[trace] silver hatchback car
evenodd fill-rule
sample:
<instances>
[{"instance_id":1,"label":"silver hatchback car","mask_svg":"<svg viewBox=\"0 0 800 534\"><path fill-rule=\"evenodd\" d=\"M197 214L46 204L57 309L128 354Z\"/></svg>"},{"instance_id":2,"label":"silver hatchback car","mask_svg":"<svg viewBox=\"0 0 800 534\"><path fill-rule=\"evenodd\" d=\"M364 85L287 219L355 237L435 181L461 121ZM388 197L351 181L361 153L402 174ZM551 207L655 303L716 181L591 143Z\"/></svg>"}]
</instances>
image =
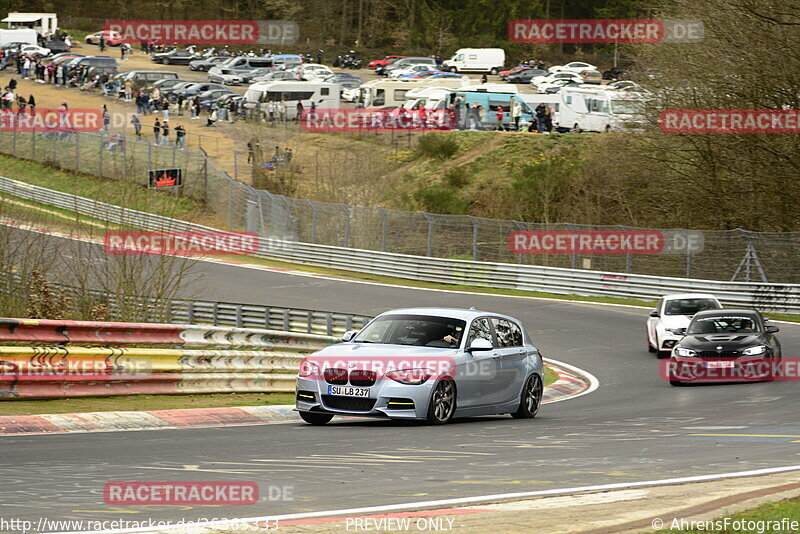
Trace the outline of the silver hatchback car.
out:
<instances>
[{"instance_id":1,"label":"silver hatchback car","mask_svg":"<svg viewBox=\"0 0 800 534\"><path fill-rule=\"evenodd\" d=\"M345 332L342 343L330 346L307 357L301 364L296 387L296 408L303 420L314 425L326 424L336 415L380 417L426 420L435 424L443 424L455 417L501 414L509 413L516 418L533 418L538 413L542 398L544 372L541 354L533 344L519 321L509 316L472 309L428 308L397 309L381 314L368 323L360 332Z\"/></svg>"}]
</instances>

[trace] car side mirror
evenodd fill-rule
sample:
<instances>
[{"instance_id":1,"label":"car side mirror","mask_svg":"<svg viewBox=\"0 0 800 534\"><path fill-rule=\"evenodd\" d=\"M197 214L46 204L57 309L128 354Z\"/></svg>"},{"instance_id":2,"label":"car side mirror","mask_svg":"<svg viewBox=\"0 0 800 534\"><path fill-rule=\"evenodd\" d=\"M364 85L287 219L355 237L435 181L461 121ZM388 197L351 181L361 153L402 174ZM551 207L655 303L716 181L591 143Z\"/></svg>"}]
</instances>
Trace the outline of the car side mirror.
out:
<instances>
[{"instance_id":1,"label":"car side mirror","mask_svg":"<svg viewBox=\"0 0 800 534\"><path fill-rule=\"evenodd\" d=\"M673 329L672 332L677 335L685 336L687 331L687 329L685 328L675 328L677 329Z\"/></svg>"},{"instance_id":2,"label":"car side mirror","mask_svg":"<svg viewBox=\"0 0 800 534\"><path fill-rule=\"evenodd\" d=\"M659 317L660 315L658 311L659 310L652 310L649 314L650 317Z\"/></svg>"},{"instance_id":3,"label":"car side mirror","mask_svg":"<svg viewBox=\"0 0 800 534\"><path fill-rule=\"evenodd\" d=\"M347 331L342 335L341 340L344 342L348 342L352 340L356 334L358 332L355 330L351 330Z\"/></svg>"},{"instance_id":4,"label":"car side mirror","mask_svg":"<svg viewBox=\"0 0 800 534\"><path fill-rule=\"evenodd\" d=\"M469 352L475 352L488 351L493 349L492 343L488 340L481 338L477 338L473 340L468 349Z\"/></svg>"},{"instance_id":5,"label":"car side mirror","mask_svg":"<svg viewBox=\"0 0 800 534\"><path fill-rule=\"evenodd\" d=\"M775 326L767 326L766 329L766 333L768 333L772 334L777 333L780 331L779 327Z\"/></svg>"}]
</instances>

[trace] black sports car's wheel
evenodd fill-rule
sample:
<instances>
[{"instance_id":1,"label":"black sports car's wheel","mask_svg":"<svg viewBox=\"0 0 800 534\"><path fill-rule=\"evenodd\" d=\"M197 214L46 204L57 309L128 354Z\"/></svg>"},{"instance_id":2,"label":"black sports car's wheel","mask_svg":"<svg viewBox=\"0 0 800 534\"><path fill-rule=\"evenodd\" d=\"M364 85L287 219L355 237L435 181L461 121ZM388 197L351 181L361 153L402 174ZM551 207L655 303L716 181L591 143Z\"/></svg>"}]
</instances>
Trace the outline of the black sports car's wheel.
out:
<instances>
[{"instance_id":1,"label":"black sports car's wheel","mask_svg":"<svg viewBox=\"0 0 800 534\"><path fill-rule=\"evenodd\" d=\"M311 412L299 412L301 418L306 422L313 425L322 425L326 424L333 418L332 414L317 413Z\"/></svg>"},{"instance_id":2,"label":"black sports car's wheel","mask_svg":"<svg viewBox=\"0 0 800 534\"><path fill-rule=\"evenodd\" d=\"M456 396L455 383L450 379L441 379L434 387L428 407L427 421L434 424L445 424L452 418L455 411Z\"/></svg>"},{"instance_id":3,"label":"black sports car's wheel","mask_svg":"<svg viewBox=\"0 0 800 534\"><path fill-rule=\"evenodd\" d=\"M539 375L535 374L528 379L521 394L520 405L517 411L511 414L513 417L518 419L533 418L537 415L543 395L543 385Z\"/></svg>"}]
</instances>

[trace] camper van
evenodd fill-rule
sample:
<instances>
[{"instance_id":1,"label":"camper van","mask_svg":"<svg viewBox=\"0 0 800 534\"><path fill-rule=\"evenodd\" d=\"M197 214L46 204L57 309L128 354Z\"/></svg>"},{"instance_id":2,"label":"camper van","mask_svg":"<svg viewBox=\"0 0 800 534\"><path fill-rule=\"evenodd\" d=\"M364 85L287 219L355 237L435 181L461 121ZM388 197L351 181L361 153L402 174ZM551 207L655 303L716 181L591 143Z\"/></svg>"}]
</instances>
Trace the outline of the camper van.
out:
<instances>
[{"instance_id":1,"label":"camper van","mask_svg":"<svg viewBox=\"0 0 800 534\"><path fill-rule=\"evenodd\" d=\"M560 101L558 122L559 128L569 129L575 132L591 131L595 132L630 131L639 129L643 126L642 106L650 95L645 93L629 92L592 87L581 86L579 87L564 87L560 92Z\"/></svg>"},{"instance_id":2,"label":"camper van","mask_svg":"<svg viewBox=\"0 0 800 534\"><path fill-rule=\"evenodd\" d=\"M469 78L453 78L450 79L397 81L393 80L375 80L364 84L359 88L356 102L359 107L401 107L406 100L406 94L413 89L423 87L440 87L457 89L471 84Z\"/></svg>"},{"instance_id":3,"label":"camper van","mask_svg":"<svg viewBox=\"0 0 800 534\"><path fill-rule=\"evenodd\" d=\"M521 102L520 122L530 122L534 115L534 109L519 95L511 93L496 93L472 91L452 90L445 99L445 107L453 105L456 111L456 121L458 129L493 129L497 128L496 110L498 106L504 110L503 126L507 127L511 124L510 117L510 110L514 102ZM472 112L475 104L479 104L485 113L482 122L477 114Z\"/></svg>"},{"instance_id":4,"label":"camper van","mask_svg":"<svg viewBox=\"0 0 800 534\"><path fill-rule=\"evenodd\" d=\"M448 94L453 90L445 87L420 87L411 90L406 93L406 100L402 106L404 108L410 110L418 109L424 107L429 110L440 109L444 109L444 100Z\"/></svg>"},{"instance_id":5,"label":"camper van","mask_svg":"<svg viewBox=\"0 0 800 534\"><path fill-rule=\"evenodd\" d=\"M276 82L258 82L250 85L245 94L245 108L259 113L262 118L266 116L268 102L272 101L276 102L285 101L288 119L294 119L297 115L297 102L301 102L306 110L310 109L312 101L318 109L335 109L340 107L340 86L333 83L296 81L280 81Z\"/></svg>"},{"instance_id":6,"label":"camper van","mask_svg":"<svg viewBox=\"0 0 800 534\"><path fill-rule=\"evenodd\" d=\"M443 70L448 70L452 72L481 72L488 73L495 75L504 69L505 53L503 49L495 48L464 48L456 51L452 58L443 62Z\"/></svg>"}]
</instances>

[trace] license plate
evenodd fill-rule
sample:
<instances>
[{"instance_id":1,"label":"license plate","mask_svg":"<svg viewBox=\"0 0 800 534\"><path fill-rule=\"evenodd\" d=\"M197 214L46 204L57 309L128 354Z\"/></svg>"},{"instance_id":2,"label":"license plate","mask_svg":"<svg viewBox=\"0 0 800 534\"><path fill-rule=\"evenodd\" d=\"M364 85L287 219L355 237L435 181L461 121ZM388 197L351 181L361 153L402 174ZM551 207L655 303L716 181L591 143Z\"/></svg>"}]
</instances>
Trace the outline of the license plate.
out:
<instances>
[{"instance_id":1,"label":"license plate","mask_svg":"<svg viewBox=\"0 0 800 534\"><path fill-rule=\"evenodd\" d=\"M708 361L705 366L709 369L723 369L734 368L736 362L730 361Z\"/></svg>"},{"instance_id":2,"label":"license plate","mask_svg":"<svg viewBox=\"0 0 800 534\"><path fill-rule=\"evenodd\" d=\"M338 396L363 397L368 397L370 392L370 388L364 388L348 386L336 386L328 385L328 394Z\"/></svg>"}]
</instances>

